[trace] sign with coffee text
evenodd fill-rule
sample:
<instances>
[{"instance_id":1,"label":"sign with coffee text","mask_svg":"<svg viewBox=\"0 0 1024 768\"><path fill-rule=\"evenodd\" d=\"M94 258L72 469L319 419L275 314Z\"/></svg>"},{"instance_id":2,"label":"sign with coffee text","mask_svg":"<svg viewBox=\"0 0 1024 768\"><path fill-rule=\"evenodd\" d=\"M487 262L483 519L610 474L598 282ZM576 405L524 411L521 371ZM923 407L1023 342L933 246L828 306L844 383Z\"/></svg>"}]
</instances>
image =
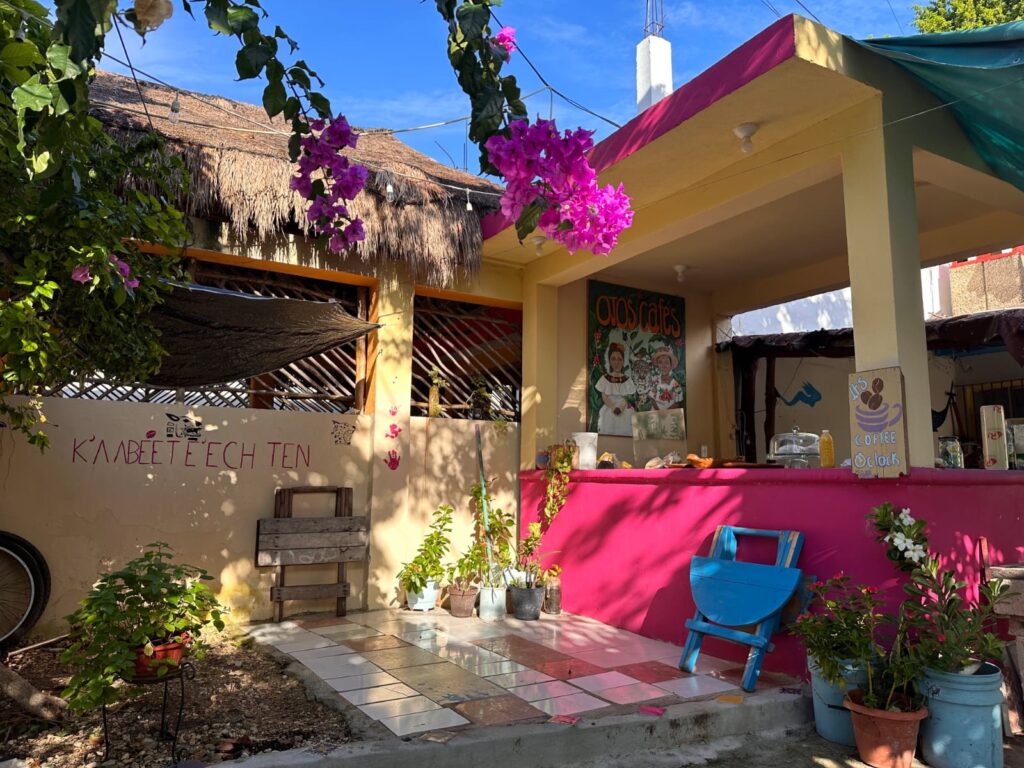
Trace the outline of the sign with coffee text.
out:
<instances>
[{"instance_id":1,"label":"sign with coffee text","mask_svg":"<svg viewBox=\"0 0 1024 768\"><path fill-rule=\"evenodd\" d=\"M852 470L861 478L897 477L909 473L904 383L900 367L893 367L854 373L849 376L850 421Z\"/></svg>"}]
</instances>

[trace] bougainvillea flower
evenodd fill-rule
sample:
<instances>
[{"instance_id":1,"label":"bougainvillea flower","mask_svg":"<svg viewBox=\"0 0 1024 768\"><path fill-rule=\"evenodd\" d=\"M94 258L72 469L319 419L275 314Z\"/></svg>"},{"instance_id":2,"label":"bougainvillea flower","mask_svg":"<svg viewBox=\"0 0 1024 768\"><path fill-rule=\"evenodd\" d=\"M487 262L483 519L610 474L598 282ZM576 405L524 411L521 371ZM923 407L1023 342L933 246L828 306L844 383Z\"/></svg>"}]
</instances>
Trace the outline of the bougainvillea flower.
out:
<instances>
[{"instance_id":1,"label":"bougainvillea flower","mask_svg":"<svg viewBox=\"0 0 1024 768\"><path fill-rule=\"evenodd\" d=\"M516 29L509 26L505 26L500 29L493 39L494 43L504 49L510 56L517 48L515 37Z\"/></svg>"},{"instance_id":2,"label":"bougainvillea flower","mask_svg":"<svg viewBox=\"0 0 1024 768\"><path fill-rule=\"evenodd\" d=\"M86 283L91 282L92 278L89 267L85 265L77 265L72 269L71 276L72 280L81 283Z\"/></svg>"}]
</instances>

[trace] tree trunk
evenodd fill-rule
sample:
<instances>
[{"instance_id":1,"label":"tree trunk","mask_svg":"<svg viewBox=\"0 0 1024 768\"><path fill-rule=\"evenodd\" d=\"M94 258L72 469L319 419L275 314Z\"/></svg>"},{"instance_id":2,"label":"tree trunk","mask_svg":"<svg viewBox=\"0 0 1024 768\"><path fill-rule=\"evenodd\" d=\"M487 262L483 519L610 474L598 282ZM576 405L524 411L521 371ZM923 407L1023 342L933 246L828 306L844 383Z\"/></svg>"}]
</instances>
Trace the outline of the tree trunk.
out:
<instances>
[{"instance_id":1,"label":"tree trunk","mask_svg":"<svg viewBox=\"0 0 1024 768\"><path fill-rule=\"evenodd\" d=\"M0 691L13 700L26 711L43 720L50 721L56 720L61 718L68 704L64 700L45 693L38 690L22 677L4 665L0 663Z\"/></svg>"}]
</instances>

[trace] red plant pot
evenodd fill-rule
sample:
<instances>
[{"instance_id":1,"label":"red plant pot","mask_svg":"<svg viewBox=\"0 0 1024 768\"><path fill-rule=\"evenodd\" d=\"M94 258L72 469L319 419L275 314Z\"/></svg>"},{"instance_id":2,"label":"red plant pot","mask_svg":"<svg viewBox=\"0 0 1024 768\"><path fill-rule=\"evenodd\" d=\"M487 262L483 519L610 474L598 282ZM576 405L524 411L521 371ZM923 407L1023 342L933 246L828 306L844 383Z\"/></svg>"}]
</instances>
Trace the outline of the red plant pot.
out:
<instances>
[{"instance_id":1,"label":"red plant pot","mask_svg":"<svg viewBox=\"0 0 1024 768\"><path fill-rule=\"evenodd\" d=\"M136 678L145 678L156 677L160 668L164 668L169 671L180 665L185 651L185 644L178 642L173 642L154 646L154 653L150 656L146 656L142 647L136 649L134 673Z\"/></svg>"},{"instance_id":2,"label":"red plant pot","mask_svg":"<svg viewBox=\"0 0 1024 768\"><path fill-rule=\"evenodd\" d=\"M460 590L453 588L449 589L450 610L452 617L465 618L472 617L474 608L479 591L476 587L465 590Z\"/></svg>"},{"instance_id":3,"label":"red plant pot","mask_svg":"<svg viewBox=\"0 0 1024 768\"><path fill-rule=\"evenodd\" d=\"M860 759L874 768L912 768L920 723L929 713L925 707L910 712L892 711L868 708L861 703L864 691L854 690L849 693L843 704L851 712L854 735Z\"/></svg>"}]
</instances>

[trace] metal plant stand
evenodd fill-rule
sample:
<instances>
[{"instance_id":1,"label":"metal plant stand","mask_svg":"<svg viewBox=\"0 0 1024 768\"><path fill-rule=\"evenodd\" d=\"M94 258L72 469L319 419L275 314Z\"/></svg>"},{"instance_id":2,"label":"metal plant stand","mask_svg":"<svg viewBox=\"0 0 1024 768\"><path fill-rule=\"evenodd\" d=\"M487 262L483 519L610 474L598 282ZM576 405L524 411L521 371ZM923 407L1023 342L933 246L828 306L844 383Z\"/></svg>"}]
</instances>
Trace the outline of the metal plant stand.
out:
<instances>
[{"instance_id":1,"label":"metal plant stand","mask_svg":"<svg viewBox=\"0 0 1024 768\"><path fill-rule=\"evenodd\" d=\"M183 714L185 699L186 681L193 681L196 674L194 666L188 662L181 662L175 669L160 677L139 677L123 680L128 684L134 686L146 686L163 684L163 692L159 740L170 742L171 767L175 766L179 760L176 749ZM167 730L167 714L169 686L174 680L179 682L179 699L174 730ZM104 746L104 763L109 759L110 744L106 703L102 708L102 715Z\"/></svg>"}]
</instances>

